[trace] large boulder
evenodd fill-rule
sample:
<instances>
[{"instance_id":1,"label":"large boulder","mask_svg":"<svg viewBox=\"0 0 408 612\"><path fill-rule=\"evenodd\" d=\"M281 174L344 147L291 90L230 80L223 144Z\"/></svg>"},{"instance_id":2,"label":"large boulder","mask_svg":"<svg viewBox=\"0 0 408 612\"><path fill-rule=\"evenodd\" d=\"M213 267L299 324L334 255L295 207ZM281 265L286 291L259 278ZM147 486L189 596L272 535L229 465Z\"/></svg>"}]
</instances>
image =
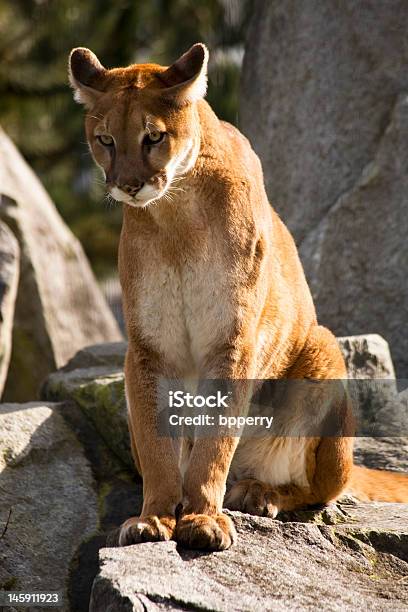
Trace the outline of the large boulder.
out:
<instances>
[{"instance_id":1,"label":"large boulder","mask_svg":"<svg viewBox=\"0 0 408 612\"><path fill-rule=\"evenodd\" d=\"M107 444L123 462L130 467L134 465L130 449L124 381L124 361L127 344L123 342L118 342L87 347L77 353L68 363L65 367L50 375L46 381L42 390L42 397L50 401L74 401L81 409Z\"/></svg>"},{"instance_id":2,"label":"large boulder","mask_svg":"<svg viewBox=\"0 0 408 612\"><path fill-rule=\"evenodd\" d=\"M378 505L342 503L338 505L337 513L332 518L317 513L315 522L292 521L285 522L235 513L231 514L238 532L238 543L230 549L216 554L208 554L178 549L175 542L146 543L124 548L111 548L100 551L100 571L94 582L89 612L156 610L170 609L187 610L213 610L229 612L247 610L309 610L326 609L354 611L361 602L366 610L404 610L408 605L408 588L405 580L408 570L408 504Z\"/></svg>"},{"instance_id":3,"label":"large boulder","mask_svg":"<svg viewBox=\"0 0 408 612\"><path fill-rule=\"evenodd\" d=\"M408 285L405 278L408 265L408 218L406 214L406 195L408 188L408 84L406 32L408 24L408 9L403 0L386 3L372 0L362 3L330 0L324 3L287 1L265 2L255 2L244 61L241 104L241 124L262 161L270 200L294 234L317 307L319 320L339 335L351 334L355 330L378 331L390 342L398 374L402 378L408 371L408 336L403 333L408 315Z\"/></svg>"},{"instance_id":4,"label":"large boulder","mask_svg":"<svg viewBox=\"0 0 408 612\"><path fill-rule=\"evenodd\" d=\"M26 404L0 404L0 589L23 592L56 590L62 592L64 599L63 611L70 609L67 601L71 563L81 543L96 531L98 524L98 505L92 472L83 450L77 439L62 417L58 405L52 404L30 403Z\"/></svg>"},{"instance_id":5,"label":"large boulder","mask_svg":"<svg viewBox=\"0 0 408 612\"><path fill-rule=\"evenodd\" d=\"M99 288L80 244L62 220L54 205L38 180L4 132L0 130L0 219L10 227L19 242L21 253L20 280L16 304L12 357L4 396L7 401L23 401L37 397L40 384L50 372L63 365L83 346L94 343L121 339L121 334L110 310Z\"/></svg>"},{"instance_id":6,"label":"large boulder","mask_svg":"<svg viewBox=\"0 0 408 612\"><path fill-rule=\"evenodd\" d=\"M12 333L14 317L15 304L19 275L19 249L17 241L11 232L5 224L0 223L0 398L2 394L7 375L11 353L12 339Z\"/></svg>"}]
</instances>

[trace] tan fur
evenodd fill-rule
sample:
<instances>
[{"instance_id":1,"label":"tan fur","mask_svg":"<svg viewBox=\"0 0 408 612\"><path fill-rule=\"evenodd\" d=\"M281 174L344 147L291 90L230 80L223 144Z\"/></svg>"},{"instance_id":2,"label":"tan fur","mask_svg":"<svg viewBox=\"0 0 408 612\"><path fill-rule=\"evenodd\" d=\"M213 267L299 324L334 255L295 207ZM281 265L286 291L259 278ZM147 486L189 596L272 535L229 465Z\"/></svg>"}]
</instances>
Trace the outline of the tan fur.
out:
<instances>
[{"instance_id":1,"label":"tan fur","mask_svg":"<svg viewBox=\"0 0 408 612\"><path fill-rule=\"evenodd\" d=\"M354 465L350 482L348 488L349 491L362 501L374 501L408 503L408 479L406 475L401 473L370 469Z\"/></svg>"},{"instance_id":2,"label":"tan fur","mask_svg":"<svg viewBox=\"0 0 408 612\"><path fill-rule=\"evenodd\" d=\"M230 488L224 503L232 508L275 517L276 512L333 500L345 490L351 478L354 489L361 485L368 499L375 498L377 476L352 466L352 443L353 427L345 392L333 393L331 409L339 415L343 437L285 436L294 426L307 427L320 401L321 387L314 389L306 406L292 397L283 407L282 436L254 438L198 438L177 449L170 439L158 436L155 407L158 378L163 377L227 378L242 381L235 396L234 411L244 414L252 391L249 379L345 379L347 373L333 334L317 324L313 303L292 237L267 200L260 163L246 139L234 127L219 120L204 100L207 54L203 45L196 45L170 68L149 64L106 70L89 50L79 49L71 53L70 76L77 98L87 106L86 132L94 158L104 171L109 191L125 204L119 255L119 269L129 341L125 370L132 452L144 482L144 501L141 516L131 518L121 527L120 544L174 537L183 545L217 550L230 546L236 536L231 520L221 513L228 475ZM381 498L407 500L406 477L381 473L381 487L390 491ZM159 145L146 147L144 140L151 129L165 133ZM102 135L114 137L115 149L104 147L97 139Z\"/></svg>"}]
</instances>

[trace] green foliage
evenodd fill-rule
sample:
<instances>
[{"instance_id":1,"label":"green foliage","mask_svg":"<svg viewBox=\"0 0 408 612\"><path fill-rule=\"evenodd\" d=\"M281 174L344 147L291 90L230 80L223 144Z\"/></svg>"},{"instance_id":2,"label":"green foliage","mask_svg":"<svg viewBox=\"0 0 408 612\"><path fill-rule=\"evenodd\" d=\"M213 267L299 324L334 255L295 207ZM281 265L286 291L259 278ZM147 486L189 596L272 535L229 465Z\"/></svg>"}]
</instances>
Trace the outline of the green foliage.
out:
<instances>
[{"instance_id":1,"label":"green foliage","mask_svg":"<svg viewBox=\"0 0 408 612\"><path fill-rule=\"evenodd\" d=\"M205 41L211 52L208 100L221 118L236 124L239 71L243 48L243 40L249 9L249 0L90 0L0 0L0 122L42 180L62 215L82 242L98 276L106 274L116 265L116 253L121 221L120 207L106 208L103 187L88 150L83 130L83 113L74 103L67 82L67 58L71 47L88 46L99 56L103 64L110 67L149 60L164 64L170 63L197 41Z\"/></svg>"}]
</instances>

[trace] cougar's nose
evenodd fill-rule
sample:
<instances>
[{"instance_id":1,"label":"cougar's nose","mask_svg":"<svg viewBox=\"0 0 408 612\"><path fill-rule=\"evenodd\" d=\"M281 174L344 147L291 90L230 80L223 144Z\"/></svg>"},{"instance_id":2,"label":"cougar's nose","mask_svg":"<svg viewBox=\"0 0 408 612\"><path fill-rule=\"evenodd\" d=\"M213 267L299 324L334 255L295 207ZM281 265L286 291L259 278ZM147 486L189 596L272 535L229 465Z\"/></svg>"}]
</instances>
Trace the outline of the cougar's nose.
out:
<instances>
[{"instance_id":1,"label":"cougar's nose","mask_svg":"<svg viewBox=\"0 0 408 612\"><path fill-rule=\"evenodd\" d=\"M137 182L133 185L119 185L119 188L127 194L131 196L131 197L135 196L140 189L144 186L144 182Z\"/></svg>"}]
</instances>

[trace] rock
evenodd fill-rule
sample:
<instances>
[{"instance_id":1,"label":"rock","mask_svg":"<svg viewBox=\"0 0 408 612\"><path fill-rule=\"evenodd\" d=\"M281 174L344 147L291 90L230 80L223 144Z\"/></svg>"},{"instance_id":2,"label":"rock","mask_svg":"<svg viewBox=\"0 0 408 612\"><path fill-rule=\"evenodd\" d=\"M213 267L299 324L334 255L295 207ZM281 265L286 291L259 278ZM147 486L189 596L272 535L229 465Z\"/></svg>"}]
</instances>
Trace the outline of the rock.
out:
<instances>
[{"instance_id":1,"label":"rock","mask_svg":"<svg viewBox=\"0 0 408 612\"><path fill-rule=\"evenodd\" d=\"M348 385L349 394L353 402L353 411L358 424L357 429L357 435L386 436L395 436L408 435L408 417L407 402L403 394L399 394L392 360L388 344L382 337L376 334L367 334L367 335L338 338L338 342L346 364L349 378Z\"/></svg>"},{"instance_id":2,"label":"rock","mask_svg":"<svg viewBox=\"0 0 408 612\"><path fill-rule=\"evenodd\" d=\"M361 464L374 469L383 469L408 473L408 436L403 437L356 437L354 447L354 459L357 464Z\"/></svg>"},{"instance_id":3,"label":"rock","mask_svg":"<svg viewBox=\"0 0 408 612\"><path fill-rule=\"evenodd\" d=\"M244 60L240 117L243 130L249 137L263 164L268 193L271 201L295 237L317 307L319 321L338 335L352 334L355 330L377 331L390 343L398 376L404 378L408 370L408 338L403 332L408 314L408 285L406 281L408 258L406 199L408 184L408 73L406 69L406 42L404 33L408 22L408 14L403 0L397 0L391 5L370 0L361 5L350 0L340 3L330 0L324 4L289 2L256 2Z\"/></svg>"},{"instance_id":4,"label":"rock","mask_svg":"<svg viewBox=\"0 0 408 612\"><path fill-rule=\"evenodd\" d=\"M98 524L98 507L94 481L90 466L76 437L61 416L59 404L28 403L24 404L0 404L0 527L0 568L0 589L28 592L58 590L63 592L65 601L64 610L69 610L68 599L68 585L72 559L81 543L96 531Z\"/></svg>"},{"instance_id":5,"label":"rock","mask_svg":"<svg viewBox=\"0 0 408 612\"><path fill-rule=\"evenodd\" d=\"M19 275L19 249L17 241L6 225L0 222L0 398L2 394L7 375L11 355L12 337L15 304Z\"/></svg>"},{"instance_id":6,"label":"rock","mask_svg":"<svg viewBox=\"0 0 408 612\"><path fill-rule=\"evenodd\" d=\"M122 293L120 282L116 275L105 280L101 284L101 289L112 311L122 333L126 338L126 327L123 314Z\"/></svg>"},{"instance_id":7,"label":"rock","mask_svg":"<svg viewBox=\"0 0 408 612\"><path fill-rule=\"evenodd\" d=\"M388 344L379 334L367 334L358 336L344 337L337 338L341 350L346 364L349 379L358 379L395 380L395 372Z\"/></svg>"},{"instance_id":8,"label":"rock","mask_svg":"<svg viewBox=\"0 0 408 612\"><path fill-rule=\"evenodd\" d=\"M232 513L238 534L238 543L229 550L213 554L178 549L175 542L146 543L125 548L111 548L100 551L101 569L93 585L90 612L174 609L186 610L199 609L226 611L257 610L315 610L323 604L326 609L354 611L359 602L364 602L364 608L372 610L404 610L408 604L408 585L405 579L408 571L408 505L396 504L344 504L340 506L342 521L333 525L287 522Z\"/></svg>"},{"instance_id":9,"label":"rock","mask_svg":"<svg viewBox=\"0 0 408 612\"><path fill-rule=\"evenodd\" d=\"M43 389L43 397L54 401L73 400L92 422L98 432L108 445L124 463L131 467L134 465L130 450L130 443L128 429L126 400L125 396L123 367L103 365L90 366L69 370L61 370L49 376ZM76 358L80 361L84 355Z\"/></svg>"},{"instance_id":10,"label":"rock","mask_svg":"<svg viewBox=\"0 0 408 612\"><path fill-rule=\"evenodd\" d=\"M61 370L65 372L72 371L76 369L84 369L88 367L101 366L109 366L115 368L119 368L123 371L126 351L127 349L127 342L112 342L110 343L104 343L85 347L76 353L72 359Z\"/></svg>"},{"instance_id":11,"label":"rock","mask_svg":"<svg viewBox=\"0 0 408 612\"><path fill-rule=\"evenodd\" d=\"M406 392L398 393L393 364L388 344L379 334L362 335L337 338L341 350L346 364L349 378L348 390L353 400L354 414L358 424L354 447L354 456L357 463L373 468L408 472L408 398Z\"/></svg>"},{"instance_id":12,"label":"rock","mask_svg":"<svg viewBox=\"0 0 408 612\"><path fill-rule=\"evenodd\" d=\"M20 281L16 304L12 356L4 397L9 401L23 401L37 397L40 384L50 372L64 365L81 347L98 342L121 340L120 331L95 279L80 244L64 223L41 184L3 131L0 131L0 217L10 228L18 240L21 253Z\"/></svg>"},{"instance_id":13,"label":"rock","mask_svg":"<svg viewBox=\"0 0 408 612\"><path fill-rule=\"evenodd\" d=\"M131 455L127 419L127 411L124 387L124 361L127 348L127 342L114 342L88 346L81 350L59 371L49 376L43 390L43 396L58 400L74 400L88 418L107 444L123 462L133 469L134 463Z\"/></svg>"}]
</instances>

